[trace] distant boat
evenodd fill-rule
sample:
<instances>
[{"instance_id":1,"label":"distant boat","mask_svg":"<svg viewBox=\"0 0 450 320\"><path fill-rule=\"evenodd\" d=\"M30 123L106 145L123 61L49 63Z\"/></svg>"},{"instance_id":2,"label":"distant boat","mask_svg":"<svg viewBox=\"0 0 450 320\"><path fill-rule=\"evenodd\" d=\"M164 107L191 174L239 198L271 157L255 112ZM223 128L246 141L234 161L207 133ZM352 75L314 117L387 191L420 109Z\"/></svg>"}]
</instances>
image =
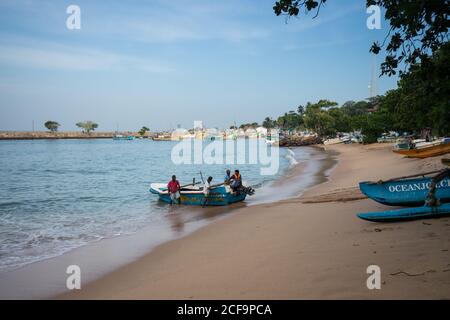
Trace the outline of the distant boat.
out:
<instances>
[{"instance_id":1,"label":"distant boat","mask_svg":"<svg viewBox=\"0 0 450 320\"><path fill-rule=\"evenodd\" d=\"M127 136L125 136L120 134L116 134L113 136L113 140L134 140L135 138L135 137L131 135Z\"/></svg>"},{"instance_id":2,"label":"distant boat","mask_svg":"<svg viewBox=\"0 0 450 320\"><path fill-rule=\"evenodd\" d=\"M172 141L172 140L171 136L165 135L161 136L158 136L152 137L152 140L157 141Z\"/></svg>"},{"instance_id":3,"label":"distant boat","mask_svg":"<svg viewBox=\"0 0 450 320\"><path fill-rule=\"evenodd\" d=\"M357 215L359 218L370 221L375 222L388 222L403 221L419 219L430 218L434 218L446 216L450 215L450 204L444 204L435 207L427 206L420 207L414 208L408 208L378 212L361 213Z\"/></svg>"},{"instance_id":4,"label":"distant boat","mask_svg":"<svg viewBox=\"0 0 450 320\"><path fill-rule=\"evenodd\" d=\"M222 186L212 187L206 203L207 206L223 206L238 202L245 200L247 194L243 192L235 195L228 186L220 185ZM203 191L203 186L190 185L188 186L182 186L180 192L181 204L186 205L203 205L205 198ZM161 200L167 203L171 201L167 188L167 184L159 183L151 183L149 192L158 195Z\"/></svg>"},{"instance_id":5,"label":"distant boat","mask_svg":"<svg viewBox=\"0 0 450 320\"><path fill-rule=\"evenodd\" d=\"M340 137L329 139L324 140L324 145L332 145L344 143L347 144L352 142L353 141L351 136L347 134L345 135ZM355 142L359 142L360 141L355 139L354 143Z\"/></svg>"},{"instance_id":6,"label":"distant boat","mask_svg":"<svg viewBox=\"0 0 450 320\"><path fill-rule=\"evenodd\" d=\"M425 158L432 157L445 154L450 153L450 138L444 138L444 139L432 142L423 142L421 141L414 144L414 148L409 148L409 146L405 146L404 143L399 144L394 147L393 152L404 155L408 157L417 158Z\"/></svg>"},{"instance_id":7,"label":"distant boat","mask_svg":"<svg viewBox=\"0 0 450 320\"><path fill-rule=\"evenodd\" d=\"M423 178L392 180L384 182L360 182L359 185L361 192L371 199L380 203L393 206L423 206L426 200L431 182L431 177L425 177ZM446 178L438 183L436 191L436 197L443 203L450 202L450 179Z\"/></svg>"},{"instance_id":8,"label":"distant boat","mask_svg":"<svg viewBox=\"0 0 450 320\"><path fill-rule=\"evenodd\" d=\"M333 138L331 139L327 139L323 141L324 145L331 145L340 144L344 142L344 141L339 138Z\"/></svg>"},{"instance_id":9,"label":"distant boat","mask_svg":"<svg viewBox=\"0 0 450 320\"><path fill-rule=\"evenodd\" d=\"M392 132L382 134L377 140L378 143L393 143L397 141L398 137L398 133L394 132L390 131Z\"/></svg>"}]
</instances>

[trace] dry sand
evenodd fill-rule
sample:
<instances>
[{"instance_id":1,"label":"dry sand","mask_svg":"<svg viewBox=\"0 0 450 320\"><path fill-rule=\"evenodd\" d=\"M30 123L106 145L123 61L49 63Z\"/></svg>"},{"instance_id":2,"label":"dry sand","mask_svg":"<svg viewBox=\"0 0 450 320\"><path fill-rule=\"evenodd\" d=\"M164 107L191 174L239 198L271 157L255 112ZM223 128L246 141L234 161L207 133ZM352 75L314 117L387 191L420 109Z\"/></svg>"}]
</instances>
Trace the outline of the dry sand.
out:
<instances>
[{"instance_id":1,"label":"dry sand","mask_svg":"<svg viewBox=\"0 0 450 320\"><path fill-rule=\"evenodd\" d=\"M358 145L337 145L327 147L339 152L339 163L329 176L329 181L307 191L301 198L239 209L231 216L211 224L183 238L163 244L142 258L105 276L75 292L60 296L57 298L81 299L298 299L398 299L407 298L450 299L450 218L446 218L398 223L373 223L357 219L355 213L382 210L388 208L363 197L357 189L357 182L364 180L376 180L440 169L440 157L425 160L404 158L391 152L391 145L362 146ZM381 290L369 290L366 285L367 267L374 264L381 267Z\"/></svg>"}]
</instances>

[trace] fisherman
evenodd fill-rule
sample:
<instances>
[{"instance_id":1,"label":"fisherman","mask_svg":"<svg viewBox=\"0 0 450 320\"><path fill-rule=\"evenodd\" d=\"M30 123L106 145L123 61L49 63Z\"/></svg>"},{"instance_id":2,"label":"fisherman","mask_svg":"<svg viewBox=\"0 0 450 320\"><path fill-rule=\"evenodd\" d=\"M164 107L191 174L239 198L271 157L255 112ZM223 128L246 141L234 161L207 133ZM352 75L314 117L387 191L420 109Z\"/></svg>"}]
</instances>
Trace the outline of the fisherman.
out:
<instances>
[{"instance_id":1,"label":"fisherman","mask_svg":"<svg viewBox=\"0 0 450 320\"><path fill-rule=\"evenodd\" d=\"M173 202L176 201L179 203L177 204L181 204L180 189L181 189L179 181L177 180L175 175L173 175L171 181L170 180L167 186L170 198L170 204L171 206Z\"/></svg>"},{"instance_id":2,"label":"fisherman","mask_svg":"<svg viewBox=\"0 0 450 320\"><path fill-rule=\"evenodd\" d=\"M226 171L226 175L224 177L224 183L225 185L229 185L230 184L231 176L231 172L228 168Z\"/></svg>"},{"instance_id":3,"label":"fisherman","mask_svg":"<svg viewBox=\"0 0 450 320\"><path fill-rule=\"evenodd\" d=\"M230 186L234 192L238 191L238 190L242 185L242 177L239 171L240 170L235 170L233 175L230 180Z\"/></svg>"},{"instance_id":4,"label":"fisherman","mask_svg":"<svg viewBox=\"0 0 450 320\"><path fill-rule=\"evenodd\" d=\"M211 183L213 179L211 176L209 176L204 184L203 190L204 196L204 201L202 205L202 207L205 207L207 203L209 194L210 194Z\"/></svg>"}]
</instances>

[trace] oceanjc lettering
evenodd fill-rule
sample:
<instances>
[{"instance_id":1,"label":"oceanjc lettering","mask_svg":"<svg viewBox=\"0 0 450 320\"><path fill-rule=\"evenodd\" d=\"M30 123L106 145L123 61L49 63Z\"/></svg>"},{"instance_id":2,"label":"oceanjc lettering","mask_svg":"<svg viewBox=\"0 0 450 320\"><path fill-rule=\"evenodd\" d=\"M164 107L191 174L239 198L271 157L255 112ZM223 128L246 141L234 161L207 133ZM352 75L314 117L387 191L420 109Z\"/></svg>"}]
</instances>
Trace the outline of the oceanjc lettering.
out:
<instances>
[{"instance_id":1,"label":"oceanjc lettering","mask_svg":"<svg viewBox=\"0 0 450 320\"><path fill-rule=\"evenodd\" d=\"M427 190L429 189L431 185L431 181L427 182L415 183L410 184L392 185L388 187L389 191L392 192L405 192L418 191ZM437 189L442 188L446 188L450 186L450 180L446 179L448 180L443 180L439 183L438 183L436 187Z\"/></svg>"}]
</instances>

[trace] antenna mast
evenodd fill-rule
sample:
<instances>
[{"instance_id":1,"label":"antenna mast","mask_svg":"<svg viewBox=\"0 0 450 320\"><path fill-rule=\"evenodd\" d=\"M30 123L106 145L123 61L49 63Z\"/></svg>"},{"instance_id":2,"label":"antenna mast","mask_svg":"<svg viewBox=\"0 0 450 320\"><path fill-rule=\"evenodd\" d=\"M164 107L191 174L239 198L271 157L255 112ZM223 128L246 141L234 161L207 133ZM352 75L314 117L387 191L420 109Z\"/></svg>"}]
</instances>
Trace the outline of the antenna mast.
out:
<instances>
[{"instance_id":1,"label":"antenna mast","mask_svg":"<svg viewBox=\"0 0 450 320\"><path fill-rule=\"evenodd\" d=\"M377 89L377 77L376 70L377 72L376 63L376 55L372 53L372 61L371 74L371 78L370 83L368 87L369 91L369 99L378 95Z\"/></svg>"}]
</instances>

